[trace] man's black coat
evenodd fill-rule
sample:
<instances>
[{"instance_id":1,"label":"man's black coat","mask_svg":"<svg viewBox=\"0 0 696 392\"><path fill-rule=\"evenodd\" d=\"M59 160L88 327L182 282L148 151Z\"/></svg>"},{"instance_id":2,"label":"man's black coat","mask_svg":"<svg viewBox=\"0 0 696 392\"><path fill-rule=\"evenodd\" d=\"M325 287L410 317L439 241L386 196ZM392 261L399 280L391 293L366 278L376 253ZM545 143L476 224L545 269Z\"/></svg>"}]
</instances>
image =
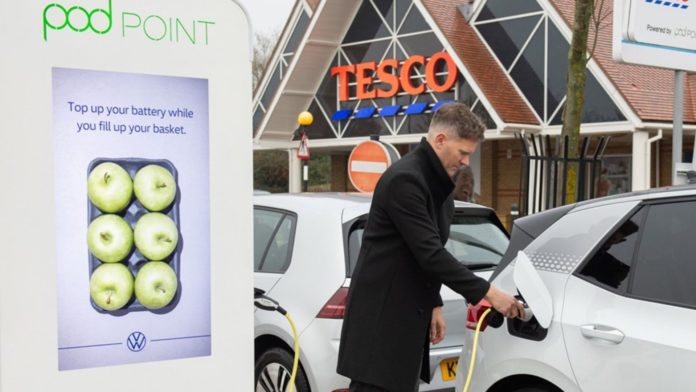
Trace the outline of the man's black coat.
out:
<instances>
[{"instance_id":1,"label":"man's black coat","mask_svg":"<svg viewBox=\"0 0 696 392\"><path fill-rule=\"evenodd\" d=\"M448 237L454 209L452 194L453 184L430 144L424 138L418 147L391 166L382 176L375 190L358 260L351 282L345 318L343 324L337 371L348 378L381 387L393 392L412 392L419 377L429 382L429 329L433 307L443 305L439 293L442 282L462 295L471 303L479 303L489 288L488 282L476 276L443 248Z\"/></svg>"}]
</instances>

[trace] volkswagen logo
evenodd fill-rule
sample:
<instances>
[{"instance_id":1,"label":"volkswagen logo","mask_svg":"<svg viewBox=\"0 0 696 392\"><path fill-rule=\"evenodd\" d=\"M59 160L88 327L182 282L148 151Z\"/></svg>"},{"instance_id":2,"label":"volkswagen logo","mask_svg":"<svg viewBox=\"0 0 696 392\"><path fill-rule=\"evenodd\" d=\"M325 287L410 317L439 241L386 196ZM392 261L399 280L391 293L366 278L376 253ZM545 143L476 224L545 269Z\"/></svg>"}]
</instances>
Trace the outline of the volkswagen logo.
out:
<instances>
[{"instance_id":1,"label":"volkswagen logo","mask_svg":"<svg viewBox=\"0 0 696 392\"><path fill-rule=\"evenodd\" d=\"M137 331L130 334L127 339L127 346L130 351L135 352L139 352L143 350L146 345L147 339L143 333Z\"/></svg>"}]
</instances>

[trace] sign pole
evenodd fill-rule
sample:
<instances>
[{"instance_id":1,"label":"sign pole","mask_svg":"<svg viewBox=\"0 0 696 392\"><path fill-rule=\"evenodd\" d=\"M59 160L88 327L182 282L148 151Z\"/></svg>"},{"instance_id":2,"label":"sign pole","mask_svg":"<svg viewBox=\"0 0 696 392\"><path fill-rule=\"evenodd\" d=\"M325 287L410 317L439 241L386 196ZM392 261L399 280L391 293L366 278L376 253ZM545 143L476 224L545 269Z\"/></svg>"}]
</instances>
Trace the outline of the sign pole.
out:
<instances>
[{"instance_id":1,"label":"sign pole","mask_svg":"<svg viewBox=\"0 0 696 392\"><path fill-rule=\"evenodd\" d=\"M298 118L298 122L300 126L299 130L300 142L297 157L303 161L302 168L302 192L308 192L309 171L308 162L310 158L307 133L305 128L313 123L313 115L309 112L306 111L299 114Z\"/></svg>"},{"instance_id":2,"label":"sign pole","mask_svg":"<svg viewBox=\"0 0 696 392\"><path fill-rule=\"evenodd\" d=\"M677 183L677 165L682 162L683 129L683 101L685 76L686 72L682 70L675 70L675 84L673 116L672 157L672 183L673 185Z\"/></svg>"}]
</instances>

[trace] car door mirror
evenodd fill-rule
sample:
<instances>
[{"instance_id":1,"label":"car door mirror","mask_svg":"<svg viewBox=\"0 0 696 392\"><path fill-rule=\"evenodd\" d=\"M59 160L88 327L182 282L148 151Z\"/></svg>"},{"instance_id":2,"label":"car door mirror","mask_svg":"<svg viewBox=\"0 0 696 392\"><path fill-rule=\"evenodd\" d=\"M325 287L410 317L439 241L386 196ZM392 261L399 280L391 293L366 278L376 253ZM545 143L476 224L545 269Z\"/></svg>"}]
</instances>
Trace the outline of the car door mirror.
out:
<instances>
[{"instance_id":1,"label":"car door mirror","mask_svg":"<svg viewBox=\"0 0 696 392\"><path fill-rule=\"evenodd\" d=\"M553 315L553 305L552 298L546 286L537 271L528 257L523 251L519 251L516 260L513 275L514 282L518 290L533 313L542 328L549 328Z\"/></svg>"}]
</instances>

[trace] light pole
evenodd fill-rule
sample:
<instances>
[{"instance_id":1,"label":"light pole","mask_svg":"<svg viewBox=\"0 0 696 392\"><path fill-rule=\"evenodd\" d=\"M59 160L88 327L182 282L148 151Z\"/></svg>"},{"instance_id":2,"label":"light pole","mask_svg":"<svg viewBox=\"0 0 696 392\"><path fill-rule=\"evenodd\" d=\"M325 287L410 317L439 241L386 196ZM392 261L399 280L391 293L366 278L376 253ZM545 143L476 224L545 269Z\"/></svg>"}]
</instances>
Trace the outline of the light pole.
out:
<instances>
[{"instance_id":1,"label":"light pole","mask_svg":"<svg viewBox=\"0 0 696 392\"><path fill-rule=\"evenodd\" d=\"M303 192L307 192L308 190L309 173L308 162L310 158L308 140L305 127L310 126L313 122L313 116L309 111L304 111L298 115L298 122L300 126L300 144L297 155L299 159L303 160L302 174L303 186Z\"/></svg>"}]
</instances>

